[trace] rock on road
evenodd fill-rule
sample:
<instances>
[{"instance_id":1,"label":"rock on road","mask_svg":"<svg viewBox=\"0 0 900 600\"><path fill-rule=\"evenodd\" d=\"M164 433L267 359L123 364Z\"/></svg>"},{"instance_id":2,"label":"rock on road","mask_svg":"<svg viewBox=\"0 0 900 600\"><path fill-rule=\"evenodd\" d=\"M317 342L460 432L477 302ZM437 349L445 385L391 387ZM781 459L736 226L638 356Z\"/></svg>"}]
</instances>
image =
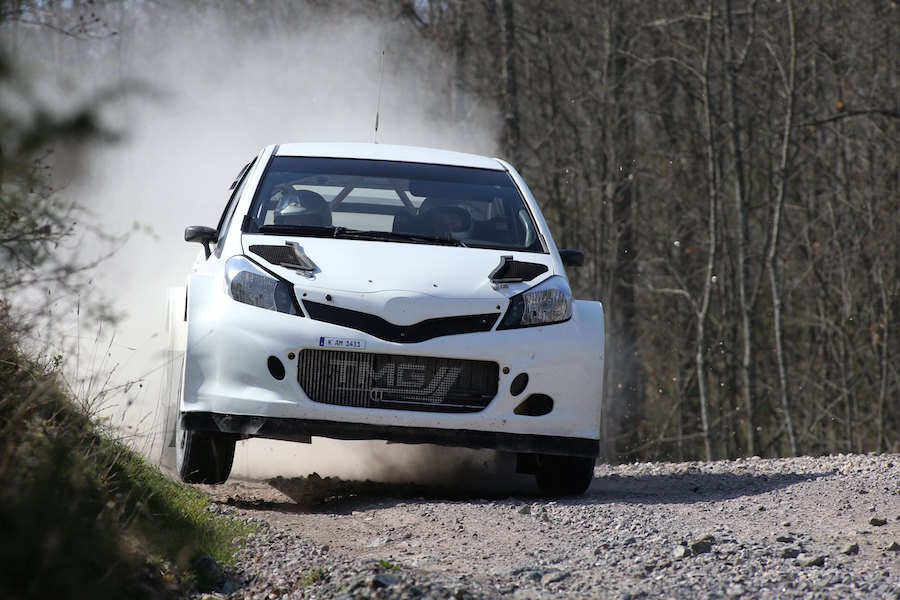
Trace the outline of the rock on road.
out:
<instances>
[{"instance_id":1,"label":"rock on road","mask_svg":"<svg viewBox=\"0 0 900 600\"><path fill-rule=\"evenodd\" d=\"M259 526L230 574L210 597L253 598L473 598L510 596L515 598L586 597L611 598L663 597L682 598L900 598L900 455L840 455L819 458L753 459L707 463L645 463L596 467L594 482L583 497L547 498L510 489L491 492L310 477L264 481L232 481L220 486L200 486L215 499L215 509L255 522Z\"/></svg>"}]
</instances>

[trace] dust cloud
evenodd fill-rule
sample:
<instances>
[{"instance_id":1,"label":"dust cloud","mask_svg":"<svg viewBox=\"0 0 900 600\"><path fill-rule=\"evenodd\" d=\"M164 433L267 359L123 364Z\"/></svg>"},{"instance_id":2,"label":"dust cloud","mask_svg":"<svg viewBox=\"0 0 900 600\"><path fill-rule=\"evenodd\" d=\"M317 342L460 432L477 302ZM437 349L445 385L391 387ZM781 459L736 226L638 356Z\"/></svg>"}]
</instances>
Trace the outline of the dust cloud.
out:
<instances>
[{"instance_id":1,"label":"dust cloud","mask_svg":"<svg viewBox=\"0 0 900 600\"><path fill-rule=\"evenodd\" d=\"M127 3L108 19L118 35L88 42L65 39L34 42L50 63L66 71L74 94L115 86L133 90L102 109L103 122L124 134L122 142L97 149L86 157L87 170L71 188L110 233L131 233L127 244L98 270L93 282L125 316L113 332L72 332L89 347L92 364L80 366L110 373L98 379L115 392L108 395L105 415L151 458L160 456L164 408L176 399L167 397L160 384L165 369L167 289L183 285L200 248L182 240L187 225L215 225L227 199L228 187L236 174L264 145L291 141L374 141L376 106L381 106L377 142L431 146L488 154L495 152L496 129L493 108L469 99L469 106L484 106L461 126L441 117L448 88L439 56L402 23L368 18L338 18L308 9L301 20L287 20L260 10L231 15L223 12ZM239 443L233 475L251 478L319 474L383 480L458 478L461 469L487 467L494 459L494 453L420 447L315 439L312 446L257 440Z\"/></svg>"}]
</instances>

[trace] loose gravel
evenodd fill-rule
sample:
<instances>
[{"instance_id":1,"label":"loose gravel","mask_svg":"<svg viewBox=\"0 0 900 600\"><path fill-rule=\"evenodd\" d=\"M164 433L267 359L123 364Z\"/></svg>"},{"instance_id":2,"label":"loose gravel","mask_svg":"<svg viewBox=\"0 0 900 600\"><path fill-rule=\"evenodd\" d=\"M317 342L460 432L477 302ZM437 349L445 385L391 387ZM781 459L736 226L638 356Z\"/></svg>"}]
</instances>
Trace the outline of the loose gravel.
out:
<instances>
[{"instance_id":1,"label":"loose gravel","mask_svg":"<svg viewBox=\"0 0 900 600\"><path fill-rule=\"evenodd\" d=\"M214 509L255 523L259 527L242 552L235 568L223 576L216 591L205 593L206 598L547 598L553 597L642 598L900 598L900 455L842 455L785 459L752 459L706 463L645 463L596 467L594 482L584 497L542 498L527 490L474 491L310 477L266 482L232 481L220 486L202 486L215 499Z\"/></svg>"}]
</instances>

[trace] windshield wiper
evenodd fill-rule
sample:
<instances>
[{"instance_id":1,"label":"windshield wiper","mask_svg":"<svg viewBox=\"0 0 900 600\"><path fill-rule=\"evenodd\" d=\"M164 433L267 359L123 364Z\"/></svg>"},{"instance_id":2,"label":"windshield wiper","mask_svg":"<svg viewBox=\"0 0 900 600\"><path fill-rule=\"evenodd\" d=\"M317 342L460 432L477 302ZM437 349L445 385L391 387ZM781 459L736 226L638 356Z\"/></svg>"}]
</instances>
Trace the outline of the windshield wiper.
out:
<instances>
[{"instance_id":1,"label":"windshield wiper","mask_svg":"<svg viewBox=\"0 0 900 600\"><path fill-rule=\"evenodd\" d=\"M349 229L345 227L302 225L269 224L258 226L258 232L264 234L298 235L312 237L328 237L348 239L379 241L394 241L427 244L433 244L466 247L463 242L452 237L435 235L385 231Z\"/></svg>"},{"instance_id":2,"label":"windshield wiper","mask_svg":"<svg viewBox=\"0 0 900 600\"><path fill-rule=\"evenodd\" d=\"M272 224L262 225L258 227L258 232L264 234L300 235L312 237L333 237L337 228L329 226L299 225Z\"/></svg>"},{"instance_id":3,"label":"windshield wiper","mask_svg":"<svg viewBox=\"0 0 900 600\"><path fill-rule=\"evenodd\" d=\"M462 241L448 236L382 231L349 229L341 227L335 227L333 233L333 237L338 238L379 241L394 241L416 243L425 243L454 246L466 247Z\"/></svg>"}]
</instances>

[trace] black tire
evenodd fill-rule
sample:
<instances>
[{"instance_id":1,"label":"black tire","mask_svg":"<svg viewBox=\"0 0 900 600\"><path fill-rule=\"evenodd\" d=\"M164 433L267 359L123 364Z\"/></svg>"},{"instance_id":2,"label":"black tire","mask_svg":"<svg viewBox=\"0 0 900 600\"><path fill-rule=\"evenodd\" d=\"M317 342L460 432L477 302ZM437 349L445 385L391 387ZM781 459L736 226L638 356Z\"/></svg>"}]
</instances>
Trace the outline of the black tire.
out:
<instances>
[{"instance_id":1,"label":"black tire","mask_svg":"<svg viewBox=\"0 0 900 600\"><path fill-rule=\"evenodd\" d=\"M535 476L538 487L542 493L553 496L576 495L581 495L587 490L593 478L595 459L590 457L551 455L537 455Z\"/></svg>"},{"instance_id":2,"label":"black tire","mask_svg":"<svg viewBox=\"0 0 900 600\"><path fill-rule=\"evenodd\" d=\"M233 462L236 440L234 436L217 432L199 431L184 429L179 418L176 433L176 469L180 478L187 483L196 483L217 484L224 483L229 477Z\"/></svg>"}]
</instances>

